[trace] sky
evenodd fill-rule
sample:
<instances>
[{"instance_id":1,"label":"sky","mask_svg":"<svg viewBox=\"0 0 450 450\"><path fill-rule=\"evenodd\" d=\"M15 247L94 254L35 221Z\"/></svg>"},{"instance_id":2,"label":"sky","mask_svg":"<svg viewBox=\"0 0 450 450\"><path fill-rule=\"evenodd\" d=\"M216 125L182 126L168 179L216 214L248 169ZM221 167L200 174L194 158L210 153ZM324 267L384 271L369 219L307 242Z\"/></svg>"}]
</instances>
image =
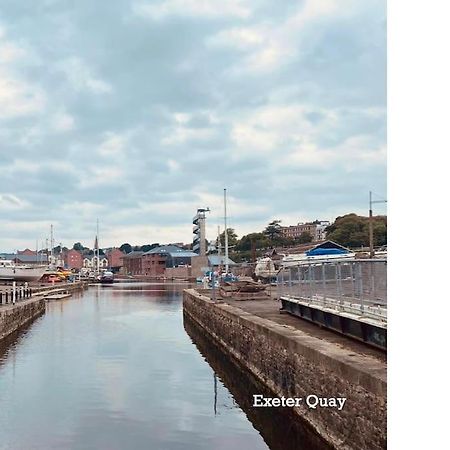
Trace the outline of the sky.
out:
<instances>
[{"instance_id":1,"label":"sky","mask_svg":"<svg viewBox=\"0 0 450 450\"><path fill-rule=\"evenodd\" d=\"M91 0L1 0L0 13L0 252L34 247L48 239L52 223L56 242L71 247L76 241L92 247L99 218L101 246L192 241L192 219L198 208L209 207L207 238L214 239L219 225L223 231L223 189L227 189L228 226L234 228L239 236L262 229L274 218L288 225L315 219L330 220L350 212L367 215L370 190L381 200L386 196L386 3L378 0L305 0L301 1L235 0L117 0L108 3ZM385 206L377 203L373 213L385 213Z\"/></svg>"}]
</instances>

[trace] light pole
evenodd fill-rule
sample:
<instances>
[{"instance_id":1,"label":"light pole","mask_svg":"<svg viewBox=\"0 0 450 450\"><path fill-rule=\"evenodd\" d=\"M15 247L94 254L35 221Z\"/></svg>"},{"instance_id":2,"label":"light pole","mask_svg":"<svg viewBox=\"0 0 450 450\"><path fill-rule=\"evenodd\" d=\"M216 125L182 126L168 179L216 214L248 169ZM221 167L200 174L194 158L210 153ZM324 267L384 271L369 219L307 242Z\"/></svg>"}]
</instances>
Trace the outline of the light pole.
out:
<instances>
[{"instance_id":1,"label":"light pole","mask_svg":"<svg viewBox=\"0 0 450 450\"><path fill-rule=\"evenodd\" d=\"M369 242L370 254L370 258L374 258L373 227L373 216L372 205L376 203L387 203L387 200L372 200L372 191L369 191Z\"/></svg>"}]
</instances>

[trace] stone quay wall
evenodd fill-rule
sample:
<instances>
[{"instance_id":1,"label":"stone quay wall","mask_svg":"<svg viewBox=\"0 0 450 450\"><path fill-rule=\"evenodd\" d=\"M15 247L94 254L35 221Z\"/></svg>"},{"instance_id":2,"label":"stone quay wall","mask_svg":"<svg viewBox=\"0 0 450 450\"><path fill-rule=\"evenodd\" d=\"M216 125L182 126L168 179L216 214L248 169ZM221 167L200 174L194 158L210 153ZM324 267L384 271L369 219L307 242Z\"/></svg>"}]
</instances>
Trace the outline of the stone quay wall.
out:
<instances>
[{"instance_id":1,"label":"stone quay wall","mask_svg":"<svg viewBox=\"0 0 450 450\"><path fill-rule=\"evenodd\" d=\"M45 299L42 297L36 297L21 301L14 304L9 304L0 306L0 340L23 327L45 312Z\"/></svg>"},{"instance_id":2,"label":"stone quay wall","mask_svg":"<svg viewBox=\"0 0 450 450\"><path fill-rule=\"evenodd\" d=\"M386 449L387 412L386 371L382 363L371 357L353 354L349 351L337 345L309 335L291 327L280 325L272 321L253 315L233 306L223 303L215 303L209 298L192 289L184 290L183 304L184 312L193 320L234 360L249 371L277 397L300 397L304 399L313 394L322 397L345 397L347 400L341 412L334 408L323 408L309 409L304 405L292 409L298 419L309 426L331 446L336 449Z\"/></svg>"}]
</instances>

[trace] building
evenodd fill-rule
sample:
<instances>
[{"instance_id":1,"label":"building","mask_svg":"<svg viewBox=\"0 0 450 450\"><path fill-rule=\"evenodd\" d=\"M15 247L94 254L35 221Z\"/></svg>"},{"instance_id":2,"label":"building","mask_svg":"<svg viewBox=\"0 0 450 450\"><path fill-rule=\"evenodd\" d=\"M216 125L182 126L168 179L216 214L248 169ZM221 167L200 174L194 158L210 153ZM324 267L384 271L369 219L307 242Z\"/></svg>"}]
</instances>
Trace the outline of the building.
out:
<instances>
[{"instance_id":1,"label":"building","mask_svg":"<svg viewBox=\"0 0 450 450\"><path fill-rule=\"evenodd\" d=\"M64 267L68 268L69 269L75 269L80 270L83 266L83 255L79 251L72 249L63 253L63 257Z\"/></svg>"},{"instance_id":2,"label":"building","mask_svg":"<svg viewBox=\"0 0 450 450\"><path fill-rule=\"evenodd\" d=\"M326 236L326 232L325 231L326 227L330 225L330 221L321 221L317 220L313 222L303 223L299 223L295 225L285 227L281 227L281 232L284 237L293 239L297 239L304 233L308 233L311 237L313 241L317 241L324 240Z\"/></svg>"},{"instance_id":3,"label":"building","mask_svg":"<svg viewBox=\"0 0 450 450\"><path fill-rule=\"evenodd\" d=\"M332 224L328 221L315 221L317 222L316 227L315 241L320 241L325 240L326 236L326 228Z\"/></svg>"},{"instance_id":4,"label":"building","mask_svg":"<svg viewBox=\"0 0 450 450\"><path fill-rule=\"evenodd\" d=\"M35 265L44 265L48 264L48 257L46 253L40 250L36 255L36 251L22 252L18 251L17 253L1 253L0 256L1 259L10 260L17 264Z\"/></svg>"},{"instance_id":5,"label":"building","mask_svg":"<svg viewBox=\"0 0 450 450\"><path fill-rule=\"evenodd\" d=\"M97 258L97 255L85 255L83 259L83 268L91 270L96 270L97 266L101 269L105 269L109 266L107 257L104 255L99 255L99 258ZM98 264L97 260L99 260Z\"/></svg>"},{"instance_id":6,"label":"building","mask_svg":"<svg viewBox=\"0 0 450 450\"><path fill-rule=\"evenodd\" d=\"M115 272L117 272L122 268L123 264L123 258L125 254L124 252L117 248L113 248L107 251L106 252L106 256L108 260L108 265L111 270Z\"/></svg>"},{"instance_id":7,"label":"building","mask_svg":"<svg viewBox=\"0 0 450 450\"><path fill-rule=\"evenodd\" d=\"M205 213L209 211L209 209L199 208L201 209L197 209L197 213L193 219L193 232L194 236L192 249L194 253L203 257L206 253L206 233L205 229L206 223L206 217Z\"/></svg>"},{"instance_id":8,"label":"building","mask_svg":"<svg viewBox=\"0 0 450 450\"><path fill-rule=\"evenodd\" d=\"M123 272L128 275L142 275L143 273L142 267L142 263L144 252L142 251L133 251L123 255L122 259L123 263Z\"/></svg>"},{"instance_id":9,"label":"building","mask_svg":"<svg viewBox=\"0 0 450 450\"><path fill-rule=\"evenodd\" d=\"M143 275L156 277L163 276L165 272L166 268L166 256L158 254L144 254L142 257L142 269Z\"/></svg>"},{"instance_id":10,"label":"building","mask_svg":"<svg viewBox=\"0 0 450 450\"><path fill-rule=\"evenodd\" d=\"M165 270L169 268L174 268L182 266L191 266L191 258L198 255L192 251L183 249L174 245L164 245L151 250L142 255L142 270L144 275L151 276L162 276L165 274Z\"/></svg>"}]
</instances>

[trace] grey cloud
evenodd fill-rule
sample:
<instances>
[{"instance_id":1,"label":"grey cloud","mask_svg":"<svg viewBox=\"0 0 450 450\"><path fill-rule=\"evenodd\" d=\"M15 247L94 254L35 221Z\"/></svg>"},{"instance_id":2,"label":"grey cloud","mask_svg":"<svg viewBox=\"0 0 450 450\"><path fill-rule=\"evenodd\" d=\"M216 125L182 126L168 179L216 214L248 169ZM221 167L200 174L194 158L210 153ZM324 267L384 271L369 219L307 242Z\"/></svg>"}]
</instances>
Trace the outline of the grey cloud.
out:
<instances>
[{"instance_id":1,"label":"grey cloud","mask_svg":"<svg viewBox=\"0 0 450 450\"><path fill-rule=\"evenodd\" d=\"M309 23L291 36L294 54L269 71L244 71L249 50L207 44L214 35L234 27L266 27L280 31L305 2L246 2L252 10L248 18L229 15L214 17L176 14L157 20L133 15L132 1L120 0L105 7L101 2L2 1L0 25L5 31L4 38L21 48L26 53L7 64L11 73L45 94L46 102L37 112L0 120L0 162L6 188L0 194L12 194L29 206L8 211L9 221L58 221L68 244L92 235L98 214L106 228L139 225L180 227L180 240L190 240L190 213L174 214L169 205L178 202L195 210L205 193L220 196L224 187L245 205L233 217L234 225L264 224L273 217L308 213L312 217L331 219L328 213L364 208L368 189L385 193L386 163L375 158L353 163L336 158L331 165L326 159L304 163L288 159L293 154L315 146L319 155L346 151L347 145L361 146L361 155L369 155L386 144L386 37L384 4L370 0L365 7L354 3L355 11L346 15L339 14ZM247 122L260 111L291 106L303 116L285 118L290 124ZM273 146L264 152L255 144L238 146L233 136L234 127L246 125L248 133L275 136L273 144L250 135L249 141ZM53 121L63 112L73 119L73 127L54 130ZM17 235L0 243L6 251L18 241ZM35 240L36 230L24 231L20 241ZM102 148L109 137L113 142Z\"/></svg>"}]
</instances>

